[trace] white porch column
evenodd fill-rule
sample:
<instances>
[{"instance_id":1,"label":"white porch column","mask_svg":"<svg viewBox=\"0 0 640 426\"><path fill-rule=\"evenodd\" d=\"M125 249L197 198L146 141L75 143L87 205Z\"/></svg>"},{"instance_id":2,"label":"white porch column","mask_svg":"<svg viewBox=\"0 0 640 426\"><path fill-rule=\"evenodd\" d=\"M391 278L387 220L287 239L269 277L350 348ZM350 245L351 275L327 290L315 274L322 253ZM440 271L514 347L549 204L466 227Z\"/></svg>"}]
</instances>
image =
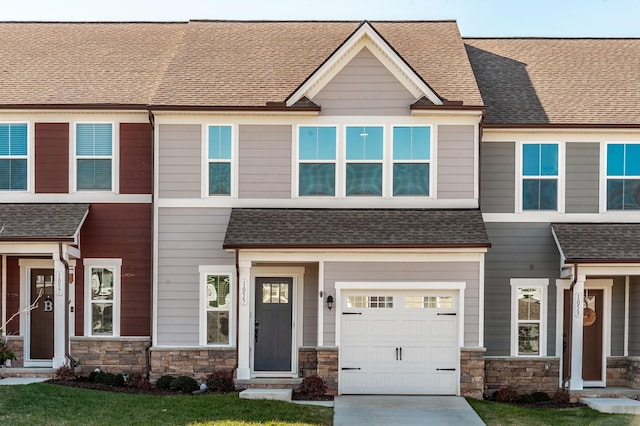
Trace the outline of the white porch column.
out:
<instances>
[{"instance_id":1,"label":"white porch column","mask_svg":"<svg viewBox=\"0 0 640 426\"><path fill-rule=\"evenodd\" d=\"M247 261L239 260L239 287L238 302L239 306L237 323L238 341L238 360L237 379L242 380L247 380L251 378L250 361L250 348L251 330L253 319L250 312L251 300L251 261Z\"/></svg>"},{"instance_id":2,"label":"white porch column","mask_svg":"<svg viewBox=\"0 0 640 426\"><path fill-rule=\"evenodd\" d=\"M52 367L57 368L63 366L65 362L66 351L65 344L65 315L68 308L65 292L65 276L66 270L64 265L60 260L57 253L54 254L54 296L53 300L54 306L54 355L52 361ZM41 304L45 302L40 301Z\"/></svg>"},{"instance_id":3,"label":"white porch column","mask_svg":"<svg viewBox=\"0 0 640 426\"><path fill-rule=\"evenodd\" d=\"M583 366L582 360L583 344L583 325L584 293L585 275L577 275L577 279L572 294L572 301L571 312L572 318L571 341L571 375L569 385L570 390L583 390L582 368Z\"/></svg>"}]
</instances>

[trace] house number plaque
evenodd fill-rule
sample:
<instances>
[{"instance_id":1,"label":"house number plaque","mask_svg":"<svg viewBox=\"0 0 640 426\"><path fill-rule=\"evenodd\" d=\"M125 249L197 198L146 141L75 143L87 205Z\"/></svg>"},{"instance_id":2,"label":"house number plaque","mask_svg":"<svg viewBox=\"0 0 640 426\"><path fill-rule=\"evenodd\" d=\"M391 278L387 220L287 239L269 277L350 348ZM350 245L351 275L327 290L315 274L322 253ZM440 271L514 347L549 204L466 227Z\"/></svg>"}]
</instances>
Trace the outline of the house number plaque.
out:
<instances>
[{"instance_id":1,"label":"house number plaque","mask_svg":"<svg viewBox=\"0 0 640 426\"><path fill-rule=\"evenodd\" d=\"M58 296L62 296L63 292L63 287L62 283L61 274L60 272L57 272L56 277L56 291Z\"/></svg>"},{"instance_id":2,"label":"house number plaque","mask_svg":"<svg viewBox=\"0 0 640 426\"><path fill-rule=\"evenodd\" d=\"M582 315L582 295L579 291L574 294L575 306L574 317L579 319Z\"/></svg>"},{"instance_id":3,"label":"house number plaque","mask_svg":"<svg viewBox=\"0 0 640 426\"><path fill-rule=\"evenodd\" d=\"M242 305L247 305L248 299L248 290L247 281L248 280L244 279L241 281L240 296L240 300Z\"/></svg>"}]
</instances>

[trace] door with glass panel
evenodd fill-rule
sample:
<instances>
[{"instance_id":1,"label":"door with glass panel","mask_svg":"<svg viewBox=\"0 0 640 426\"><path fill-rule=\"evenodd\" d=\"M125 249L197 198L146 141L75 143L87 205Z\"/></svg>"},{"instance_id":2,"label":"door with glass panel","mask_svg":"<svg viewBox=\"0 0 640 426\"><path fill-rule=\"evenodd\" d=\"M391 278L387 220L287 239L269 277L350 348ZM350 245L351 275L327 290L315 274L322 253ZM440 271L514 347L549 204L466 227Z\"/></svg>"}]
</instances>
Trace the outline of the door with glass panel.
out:
<instances>
[{"instance_id":1,"label":"door with glass panel","mask_svg":"<svg viewBox=\"0 0 640 426\"><path fill-rule=\"evenodd\" d=\"M256 287L254 337L254 371L291 371L292 367L292 298L293 278L270 278L256 278Z\"/></svg>"}]
</instances>

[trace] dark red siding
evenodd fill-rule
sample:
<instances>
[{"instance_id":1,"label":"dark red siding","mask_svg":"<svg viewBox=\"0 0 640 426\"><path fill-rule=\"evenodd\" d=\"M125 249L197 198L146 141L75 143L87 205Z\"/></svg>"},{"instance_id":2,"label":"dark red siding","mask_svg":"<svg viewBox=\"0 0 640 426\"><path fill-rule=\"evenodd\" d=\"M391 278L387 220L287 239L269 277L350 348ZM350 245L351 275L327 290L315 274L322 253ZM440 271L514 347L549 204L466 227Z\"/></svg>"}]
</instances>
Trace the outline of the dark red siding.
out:
<instances>
[{"instance_id":1,"label":"dark red siding","mask_svg":"<svg viewBox=\"0 0 640 426\"><path fill-rule=\"evenodd\" d=\"M15 313L19 311L20 307L20 275L19 258L9 256L7 259L7 320ZM6 330L7 334L19 334L20 318L18 315L8 324Z\"/></svg>"},{"instance_id":2,"label":"dark red siding","mask_svg":"<svg viewBox=\"0 0 640 426\"><path fill-rule=\"evenodd\" d=\"M35 123L35 193L69 193L69 123Z\"/></svg>"},{"instance_id":3,"label":"dark red siding","mask_svg":"<svg viewBox=\"0 0 640 426\"><path fill-rule=\"evenodd\" d=\"M153 142L152 129L150 123L120 123L120 193L125 194L152 194L152 182Z\"/></svg>"},{"instance_id":4,"label":"dark red siding","mask_svg":"<svg viewBox=\"0 0 640 426\"><path fill-rule=\"evenodd\" d=\"M80 242L82 258L122 258L121 281L121 336L150 336L152 278L151 274L152 250L152 204L128 204L91 204L88 216L82 228ZM84 299L84 272L81 259L76 265L76 335L84 335L83 323Z\"/></svg>"}]
</instances>

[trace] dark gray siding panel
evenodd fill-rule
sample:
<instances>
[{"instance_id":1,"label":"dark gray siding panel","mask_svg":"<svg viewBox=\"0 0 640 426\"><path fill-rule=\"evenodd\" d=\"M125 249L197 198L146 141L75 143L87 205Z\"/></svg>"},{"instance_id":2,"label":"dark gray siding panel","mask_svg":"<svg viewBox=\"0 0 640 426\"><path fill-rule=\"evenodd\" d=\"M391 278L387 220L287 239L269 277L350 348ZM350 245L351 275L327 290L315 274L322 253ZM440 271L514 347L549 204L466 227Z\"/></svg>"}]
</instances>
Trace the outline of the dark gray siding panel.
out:
<instances>
[{"instance_id":1,"label":"dark gray siding panel","mask_svg":"<svg viewBox=\"0 0 640 426\"><path fill-rule=\"evenodd\" d=\"M555 355L556 291L556 281L559 277L560 265L560 257L552 236L549 223L486 223L487 232L492 246L487 252L485 266L485 344L488 356L510 356L511 298L510 278L549 278L548 296L547 337L547 355Z\"/></svg>"},{"instance_id":2,"label":"dark gray siding panel","mask_svg":"<svg viewBox=\"0 0 640 426\"><path fill-rule=\"evenodd\" d=\"M473 199L474 195L475 158L474 153L474 126L459 126L443 125L438 127L438 155L437 159L438 191L438 199Z\"/></svg>"},{"instance_id":3,"label":"dark gray siding panel","mask_svg":"<svg viewBox=\"0 0 640 426\"><path fill-rule=\"evenodd\" d=\"M597 213L599 210L599 159L600 145L597 143L566 143L566 170L565 211L568 213Z\"/></svg>"},{"instance_id":4,"label":"dark gray siding panel","mask_svg":"<svg viewBox=\"0 0 640 426\"><path fill-rule=\"evenodd\" d=\"M304 285L304 301L303 324L303 340L302 344L305 346L317 346L317 333L318 315L317 311L319 298L318 294L318 274L319 268L317 263L303 265L305 266Z\"/></svg>"},{"instance_id":5,"label":"dark gray siding panel","mask_svg":"<svg viewBox=\"0 0 640 426\"><path fill-rule=\"evenodd\" d=\"M291 126L285 125L280 126L268 125L240 125L239 130L239 186L238 190L239 198L284 199L291 197L291 143L292 131Z\"/></svg>"},{"instance_id":6,"label":"dark gray siding panel","mask_svg":"<svg viewBox=\"0 0 640 426\"><path fill-rule=\"evenodd\" d=\"M480 202L483 213L513 213L515 210L515 142L483 142L480 147L481 167L481 179Z\"/></svg>"},{"instance_id":7,"label":"dark gray siding panel","mask_svg":"<svg viewBox=\"0 0 640 426\"><path fill-rule=\"evenodd\" d=\"M614 277L614 284L612 290L611 341L611 356L624 356L624 317L625 277L620 276L618 277Z\"/></svg>"},{"instance_id":8,"label":"dark gray siding panel","mask_svg":"<svg viewBox=\"0 0 640 426\"><path fill-rule=\"evenodd\" d=\"M629 329L629 356L640 356L640 276L634 276L630 278L630 293L629 300L630 298Z\"/></svg>"}]
</instances>

